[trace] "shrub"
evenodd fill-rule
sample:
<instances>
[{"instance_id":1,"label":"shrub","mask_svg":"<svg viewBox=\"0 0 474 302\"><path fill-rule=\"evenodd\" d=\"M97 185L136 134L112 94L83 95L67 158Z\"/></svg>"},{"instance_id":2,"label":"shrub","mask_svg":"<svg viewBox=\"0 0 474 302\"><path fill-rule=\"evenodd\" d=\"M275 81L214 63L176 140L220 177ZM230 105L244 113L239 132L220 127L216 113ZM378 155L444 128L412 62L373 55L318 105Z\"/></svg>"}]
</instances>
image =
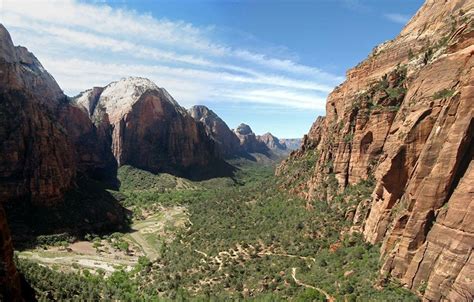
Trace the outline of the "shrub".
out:
<instances>
[{"instance_id":1,"label":"shrub","mask_svg":"<svg viewBox=\"0 0 474 302\"><path fill-rule=\"evenodd\" d=\"M348 143L352 141L354 136L354 134L353 133L349 133L345 135L343 139L345 143Z\"/></svg>"},{"instance_id":2,"label":"shrub","mask_svg":"<svg viewBox=\"0 0 474 302\"><path fill-rule=\"evenodd\" d=\"M454 89L443 89L441 90L436 92L433 96L434 99L441 99L450 97L454 95L455 91Z\"/></svg>"},{"instance_id":3,"label":"shrub","mask_svg":"<svg viewBox=\"0 0 474 302\"><path fill-rule=\"evenodd\" d=\"M314 289L309 288L305 288L296 298L295 301L301 302L312 301L326 301L326 297L323 294L318 291Z\"/></svg>"}]
</instances>

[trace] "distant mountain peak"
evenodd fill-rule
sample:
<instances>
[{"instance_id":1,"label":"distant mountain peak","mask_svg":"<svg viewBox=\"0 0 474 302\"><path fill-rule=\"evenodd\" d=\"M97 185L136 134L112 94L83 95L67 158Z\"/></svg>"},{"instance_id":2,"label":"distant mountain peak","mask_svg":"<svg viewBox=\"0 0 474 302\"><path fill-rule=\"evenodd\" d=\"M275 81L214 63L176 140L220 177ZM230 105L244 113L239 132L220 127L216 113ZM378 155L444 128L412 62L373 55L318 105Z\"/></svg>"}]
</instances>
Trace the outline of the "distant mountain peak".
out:
<instances>
[{"instance_id":1,"label":"distant mountain peak","mask_svg":"<svg viewBox=\"0 0 474 302\"><path fill-rule=\"evenodd\" d=\"M142 97L145 93L154 93L159 95L160 99L171 104L182 114L187 114L186 110L180 106L174 98L163 88L158 87L153 81L147 78L139 77L125 77L118 81L112 82L104 87L95 87L81 93L75 98L76 102L86 108L91 116L94 114L96 106L100 104L111 116L122 116L124 112L128 112Z\"/></svg>"},{"instance_id":2,"label":"distant mountain peak","mask_svg":"<svg viewBox=\"0 0 474 302\"><path fill-rule=\"evenodd\" d=\"M205 118L212 118L222 120L219 116L206 106L204 105L195 105L188 109L188 112L194 119L199 120Z\"/></svg>"},{"instance_id":3,"label":"distant mountain peak","mask_svg":"<svg viewBox=\"0 0 474 302\"><path fill-rule=\"evenodd\" d=\"M234 131L239 134L244 135L248 135L253 133L253 132L250 126L244 123L241 123Z\"/></svg>"},{"instance_id":4,"label":"distant mountain peak","mask_svg":"<svg viewBox=\"0 0 474 302\"><path fill-rule=\"evenodd\" d=\"M284 143L282 144L279 139L269 132L265 133L265 134L257 136L257 139L263 143L271 150L286 150L286 146Z\"/></svg>"},{"instance_id":5,"label":"distant mountain peak","mask_svg":"<svg viewBox=\"0 0 474 302\"><path fill-rule=\"evenodd\" d=\"M236 155L240 153L240 143L238 138L235 134L219 116L207 107L203 105L196 105L187 110L188 112L196 121L202 123L207 133L216 143L218 151L221 154L225 157L231 157Z\"/></svg>"}]
</instances>

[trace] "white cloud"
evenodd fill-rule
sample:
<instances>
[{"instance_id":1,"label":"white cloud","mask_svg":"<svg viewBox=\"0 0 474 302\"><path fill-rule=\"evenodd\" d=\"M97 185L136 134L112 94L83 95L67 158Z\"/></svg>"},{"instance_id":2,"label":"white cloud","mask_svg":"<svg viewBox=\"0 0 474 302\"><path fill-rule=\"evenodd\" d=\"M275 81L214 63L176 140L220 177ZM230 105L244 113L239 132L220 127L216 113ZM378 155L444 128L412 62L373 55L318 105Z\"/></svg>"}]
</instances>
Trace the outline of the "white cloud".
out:
<instances>
[{"instance_id":1,"label":"white cloud","mask_svg":"<svg viewBox=\"0 0 474 302\"><path fill-rule=\"evenodd\" d=\"M307 95L287 90L259 89L261 90L245 90L238 93L232 92L227 93L223 92L222 94L229 100L238 102L240 101L262 104L286 106L291 102L293 108L310 109L317 109L324 110L325 98L312 95Z\"/></svg>"},{"instance_id":2,"label":"white cloud","mask_svg":"<svg viewBox=\"0 0 474 302\"><path fill-rule=\"evenodd\" d=\"M115 9L108 6L79 3L73 0L57 1L46 1L2 0L1 21L9 30L15 43L24 45L36 54L67 94L74 94L93 86L101 86L125 76L143 76L154 80L159 86L164 87L182 104L186 106L205 100L218 102L248 102L297 108L324 109L325 95L344 78L323 71L315 67L300 64L290 59L275 58L270 54L251 52L245 49L235 49L222 44L214 38L212 27L197 27L187 22L158 19L129 10Z\"/></svg>"},{"instance_id":3,"label":"white cloud","mask_svg":"<svg viewBox=\"0 0 474 302\"><path fill-rule=\"evenodd\" d=\"M390 13L388 14L384 14L385 18L386 18L391 21L397 23L404 25L410 20L410 16L405 15L396 13Z\"/></svg>"}]
</instances>

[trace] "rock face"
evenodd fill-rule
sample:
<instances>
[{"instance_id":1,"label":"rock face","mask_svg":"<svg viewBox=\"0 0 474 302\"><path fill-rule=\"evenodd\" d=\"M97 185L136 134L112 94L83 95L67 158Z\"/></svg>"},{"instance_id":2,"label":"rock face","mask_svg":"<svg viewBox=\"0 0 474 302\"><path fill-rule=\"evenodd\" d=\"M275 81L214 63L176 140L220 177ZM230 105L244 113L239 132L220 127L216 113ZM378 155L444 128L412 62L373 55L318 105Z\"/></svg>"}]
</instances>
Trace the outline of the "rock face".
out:
<instances>
[{"instance_id":1,"label":"rock face","mask_svg":"<svg viewBox=\"0 0 474 302\"><path fill-rule=\"evenodd\" d=\"M127 164L153 172L170 172L178 175L191 176L187 173L192 170L199 171L220 161L213 142L207 135L203 125L195 121L166 91L147 79L141 78L127 78L110 84L103 88L96 88L84 92L75 98L75 102L83 106L89 113L97 128L111 134L112 150L119 166Z\"/></svg>"},{"instance_id":2,"label":"rock face","mask_svg":"<svg viewBox=\"0 0 474 302\"><path fill-rule=\"evenodd\" d=\"M264 142L260 141L250 127L242 122L237 128L233 130L240 142L240 145L243 151L249 153L260 153L268 155L270 150Z\"/></svg>"},{"instance_id":3,"label":"rock face","mask_svg":"<svg viewBox=\"0 0 474 302\"><path fill-rule=\"evenodd\" d=\"M7 202L12 199L27 199L36 204L44 204L53 205L61 200L65 192L72 187L77 173L84 173L90 176L103 176L108 173L114 174L115 163L110 151L101 147L98 130L92 123L84 110L70 101L63 93L53 78L42 66L35 56L22 47L15 47L6 29L0 24L0 92L2 101L0 105L0 196Z\"/></svg>"},{"instance_id":4,"label":"rock face","mask_svg":"<svg viewBox=\"0 0 474 302\"><path fill-rule=\"evenodd\" d=\"M61 205L66 192L77 187L78 175L102 178L114 173L115 161L110 150L101 146L99 129L94 126L88 116L87 111L71 102L63 93L53 78L43 67L36 57L25 48L19 46L15 47L7 30L0 23L0 199L8 213L16 212L16 225L20 224L29 230L30 222L19 217L35 217L41 220L39 212L47 212ZM0 281L8 286L8 292L4 293L8 300L15 300L18 281L11 258L12 246L2 205L0 216L0 250L5 270L1 271ZM120 208L111 205L103 208L118 221L122 221L124 216ZM100 217L101 224L105 225L108 218ZM91 206L93 212L102 213ZM76 228L76 223L69 228Z\"/></svg>"},{"instance_id":5,"label":"rock face","mask_svg":"<svg viewBox=\"0 0 474 302\"><path fill-rule=\"evenodd\" d=\"M205 106L201 105L196 105L189 109L188 112L195 120L203 124L205 128L206 132L214 141L219 154L226 158L238 156L241 151L239 138L235 134L220 117L211 110Z\"/></svg>"},{"instance_id":6,"label":"rock face","mask_svg":"<svg viewBox=\"0 0 474 302\"><path fill-rule=\"evenodd\" d=\"M281 143L279 139L268 132L262 135L257 136L257 140L263 143L271 150L285 151L287 150L287 146L286 145Z\"/></svg>"},{"instance_id":7,"label":"rock face","mask_svg":"<svg viewBox=\"0 0 474 302\"><path fill-rule=\"evenodd\" d=\"M24 48L14 47L11 39L6 29L0 24L0 42L1 46L0 61L0 92L2 101L0 105L0 194L2 200L8 202L13 199L27 198L36 203L55 203L61 199L65 191L71 187L76 173L76 164L73 159L75 155L67 135L54 114L57 105L64 96L52 77L46 72L36 58Z\"/></svg>"},{"instance_id":8,"label":"rock face","mask_svg":"<svg viewBox=\"0 0 474 302\"><path fill-rule=\"evenodd\" d=\"M269 133L261 135L255 135L249 125L243 124L239 125L233 132L222 119L206 106L198 105L188 109L189 114L197 121L203 124L207 133L214 141L219 154L226 158L239 157L244 157L249 158L252 156L247 153L260 153L272 158L287 155L291 150L276 137Z\"/></svg>"},{"instance_id":9,"label":"rock face","mask_svg":"<svg viewBox=\"0 0 474 302\"><path fill-rule=\"evenodd\" d=\"M472 73L474 62L474 31L472 25L474 2L465 0L441 1L428 0L407 25L396 39L378 46L368 58L347 73L347 80L333 91L327 99L326 117L317 120L304 140L302 148L292 153L289 159L280 166L277 173L284 175L297 162L310 157L316 158L303 184L287 177L283 186L306 198L331 198L334 193L328 183L335 183L335 190L340 191L363 180L372 179L375 184L371 201L359 207L369 207L362 218L362 232L369 243L382 242L383 265L382 272L397 279L428 301L472 301L474 294L473 276L474 272L474 231L473 147L474 127L474 77Z\"/></svg>"},{"instance_id":10,"label":"rock face","mask_svg":"<svg viewBox=\"0 0 474 302\"><path fill-rule=\"evenodd\" d=\"M2 205L0 203L0 301L24 301L21 288L20 276L16 269L13 259L13 247L5 213Z\"/></svg>"},{"instance_id":11,"label":"rock face","mask_svg":"<svg viewBox=\"0 0 474 302\"><path fill-rule=\"evenodd\" d=\"M279 140L280 142L280 144L285 145L287 150L291 151L299 149L301 147L302 139L300 138L284 138Z\"/></svg>"}]
</instances>

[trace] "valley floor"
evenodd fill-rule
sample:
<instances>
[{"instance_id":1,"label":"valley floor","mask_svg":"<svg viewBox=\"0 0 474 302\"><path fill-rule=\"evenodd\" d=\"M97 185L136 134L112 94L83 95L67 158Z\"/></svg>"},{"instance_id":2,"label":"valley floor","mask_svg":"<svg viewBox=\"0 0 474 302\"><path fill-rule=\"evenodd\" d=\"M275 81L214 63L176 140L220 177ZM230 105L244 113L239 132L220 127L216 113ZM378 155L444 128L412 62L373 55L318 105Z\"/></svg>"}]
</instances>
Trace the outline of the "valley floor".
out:
<instances>
[{"instance_id":1,"label":"valley floor","mask_svg":"<svg viewBox=\"0 0 474 302\"><path fill-rule=\"evenodd\" d=\"M381 282L379 276L379 247L367 244L356 234L349 235L349 223L344 219L345 209L343 204L329 205L323 201L314 201L312 210L306 210L306 202L279 190L272 166L239 161L239 170L234 178L223 178L194 182L165 174L156 175L129 167L122 167L119 172L121 190L110 194L121 196L122 204L133 212L131 229L127 232L98 235L90 234L72 243L63 241L34 247L17 253L18 267L37 293L39 300L111 300L134 301L178 300L219 300L240 299L272 301L278 300L315 301L417 301L417 297L391 281Z\"/></svg>"}]
</instances>

